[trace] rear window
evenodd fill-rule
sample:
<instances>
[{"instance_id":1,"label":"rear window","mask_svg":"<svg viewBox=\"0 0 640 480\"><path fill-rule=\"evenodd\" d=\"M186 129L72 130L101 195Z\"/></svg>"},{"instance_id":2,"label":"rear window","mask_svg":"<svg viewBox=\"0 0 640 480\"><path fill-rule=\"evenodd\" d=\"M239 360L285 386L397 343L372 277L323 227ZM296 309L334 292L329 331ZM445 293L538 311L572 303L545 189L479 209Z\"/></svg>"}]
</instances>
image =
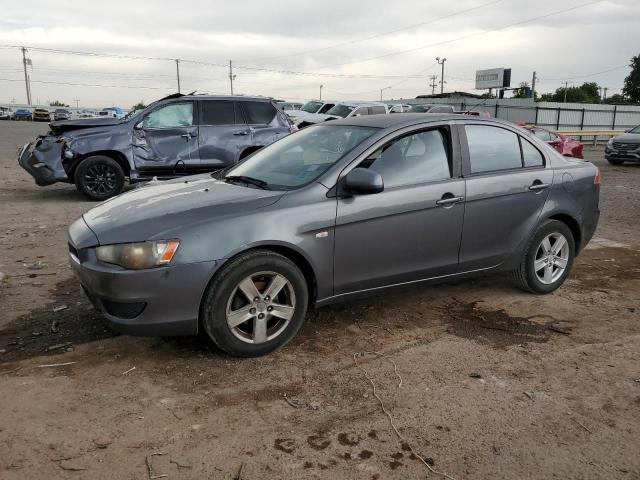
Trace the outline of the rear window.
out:
<instances>
[{"instance_id":1,"label":"rear window","mask_svg":"<svg viewBox=\"0 0 640 480\"><path fill-rule=\"evenodd\" d=\"M247 102L242 102L246 116L247 123L252 124L269 124L277 113L275 108L269 102L259 102L245 101Z\"/></svg>"},{"instance_id":2,"label":"rear window","mask_svg":"<svg viewBox=\"0 0 640 480\"><path fill-rule=\"evenodd\" d=\"M202 113L201 120L201 125L224 125L239 124L243 122L234 102L232 101L201 101L201 108Z\"/></svg>"},{"instance_id":3,"label":"rear window","mask_svg":"<svg viewBox=\"0 0 640 480\"><path fill-rule=\"evenodd\" d=\"M372 114L386 114L386 110L384 106L372 106L370 107L369 108L369 113Z\"/></svg>"},{"instance_id":4,"label":"rear window","mask_svg":"<svg viewBox=\"0 0 640 480\"><path fill-rule=\"evenodd\" d=\"M465 128L468 144L471 167L471 173L479 173L510 169L518 168L522 167L521 153L518 136L514 133L508 130L497 127L485 125L466 125Z\"/></svg>"}]
</instances>

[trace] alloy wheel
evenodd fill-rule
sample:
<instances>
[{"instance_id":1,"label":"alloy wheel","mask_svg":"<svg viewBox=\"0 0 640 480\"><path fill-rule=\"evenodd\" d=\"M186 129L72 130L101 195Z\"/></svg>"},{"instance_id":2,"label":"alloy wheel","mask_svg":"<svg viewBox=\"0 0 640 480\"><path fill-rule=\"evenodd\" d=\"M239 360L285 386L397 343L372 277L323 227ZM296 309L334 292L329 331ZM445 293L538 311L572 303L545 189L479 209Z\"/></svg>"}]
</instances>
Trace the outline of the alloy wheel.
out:
<instances>
[{"instance_id":1,"label":"alloy wheel","mask_svg":"<svg viewBox=\"0 0 640 480\"><path fill-rule=\"evenodd\" d=\"M98 195L103 195L115 190L117 183L117 175L115 170L111 166L103 164L94 164L84 173L84 178L87 190Z\"/></svg>"},{"instance_id":2,"label":"alloy wheel","mask_svg":"<svg viewBox=\"0 0 640 480\"><path fill-rule=\"evenodd\" d=\"M293 287L291 283L284 275L270 271L265 271L252 274L244 278L233 290L227 302L226 311L226 320L229 328L235 337L244 342L254 344L264 343L273 340L285 331L295 312L296 301Z\"/></svg>"},{"instance_id":3,"label":"alloy wheel","mask_svg":"<svg viewBox=\"0 0 640 480\"><path fill-rule=\"evenodd\" d=\"M568 242L565 236L558 232L554 232L544 237L537 248L534 263L534 270L537 277L540 282L546 285L552 284L562 277L567 267L569 260L570 251Z\"/></svg>"}]
</instances>

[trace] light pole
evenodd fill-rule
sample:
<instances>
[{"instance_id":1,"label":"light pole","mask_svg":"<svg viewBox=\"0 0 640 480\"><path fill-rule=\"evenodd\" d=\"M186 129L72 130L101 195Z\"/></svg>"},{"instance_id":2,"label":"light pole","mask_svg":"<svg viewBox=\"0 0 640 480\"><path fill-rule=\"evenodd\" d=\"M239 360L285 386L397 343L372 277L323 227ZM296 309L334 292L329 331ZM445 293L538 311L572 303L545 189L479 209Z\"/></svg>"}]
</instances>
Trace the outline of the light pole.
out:
<instances>
[{"instance_id":1,"label":"light pole","mask_svg":"<svg viewBox=\"0 0 640 480\"><path fill-rule=\"evenodd\" d=\"M440 81L441 87L441 92L439 93L443 94L444 84L444 66L447 59L445 58L440 59L440 57L436 57L436 59L437 63L441 65L441 77Z\"/></svg>"},{"instance_id":2,"label":"light pole","mask_svg":"<svg viewBox=\"0 0 640 480\"><path fill-rule=\"evenodd\" d=\"M383 91L389 89L393 88L390 86L386 86L388 87L384 87L380 89L380 101L384 100L383 99Z\"/></svg>"},{"instance_id":3,"label":"light pole","mask_svg":"<svg viewBox=\"0 0 640 480\"><path fill-rule=\"evenodd\" d=\"M322 100L322 90L324 86L324 85L321 84L319 87L319 100Z\"/></svg>"}]
</instances>

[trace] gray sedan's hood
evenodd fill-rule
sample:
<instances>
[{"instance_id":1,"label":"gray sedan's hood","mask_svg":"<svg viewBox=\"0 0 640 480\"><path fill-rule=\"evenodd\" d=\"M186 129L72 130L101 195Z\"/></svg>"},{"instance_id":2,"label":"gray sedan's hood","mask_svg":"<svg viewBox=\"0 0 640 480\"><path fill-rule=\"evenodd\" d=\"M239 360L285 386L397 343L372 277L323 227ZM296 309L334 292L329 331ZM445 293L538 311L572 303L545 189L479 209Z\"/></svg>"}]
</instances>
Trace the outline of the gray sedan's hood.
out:
<instances>
[{"instance_id":1,"label":"gray sedan's hood","mask_svg":"<svg viewBox=\"0 0 640 480\"><path fill-rule=\"evenodd\" d=\"M271 191L230 184L212 178L208 174L167 181L152 183L116 197L101 204L84 214L83 218L102 244L122 243L167 238L179 238L180 230L187 226L261 208L275 203L285 193L281 191Z\"/></svg>"},{"instance_id":2,"label":"gray sedan's hood","mask_svg":"<svg viewBox=\"0 0 640 480\"><path fill-rule=\"evenodd\" d=\"M613 142L625 143L629 143L640 144L640 134L626 133L615 137L613 137Z\"/></svg>"}]
</instances>

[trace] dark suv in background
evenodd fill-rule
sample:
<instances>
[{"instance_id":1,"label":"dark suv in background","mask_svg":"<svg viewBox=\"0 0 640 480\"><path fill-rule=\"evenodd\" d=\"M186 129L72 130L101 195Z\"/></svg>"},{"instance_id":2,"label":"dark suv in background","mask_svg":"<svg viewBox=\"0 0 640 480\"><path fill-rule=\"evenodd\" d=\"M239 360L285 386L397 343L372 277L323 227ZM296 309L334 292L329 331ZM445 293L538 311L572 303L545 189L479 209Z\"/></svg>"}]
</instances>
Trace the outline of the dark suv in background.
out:
<instances>
[{"instance_id":1,"label":"dark suv in background","mask_svg":"<svg viewBox=\"0 0 640 480\"><path fill-rule=\"evenodd\" d=\"M154 177L165 179L201 172L219 170L235 163L261 148L291 133L291 127L284 113L277 108L271 99L261 97L183 95L174 94L153 103L143 110L134 112L122 119L112 118L97 118L50 122L51 131L22 147L18 159L21 166L31 174L40 186L61 182L74 183L80 191L91 200L104 200L122 192L126 178L131 183L150 180Z\"/></svg>"}]
</instances>

